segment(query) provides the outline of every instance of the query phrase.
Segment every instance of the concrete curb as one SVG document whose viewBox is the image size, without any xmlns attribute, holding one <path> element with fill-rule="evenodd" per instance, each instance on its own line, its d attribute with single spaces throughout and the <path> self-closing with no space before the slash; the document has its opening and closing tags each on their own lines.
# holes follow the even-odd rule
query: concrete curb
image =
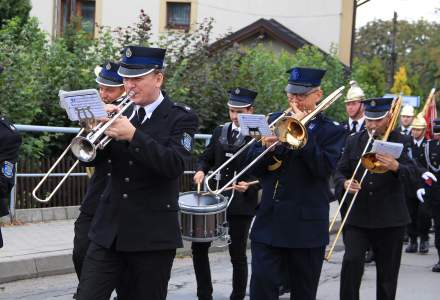
<svg viewBox="0 0 440 300">
<path fill-rule="evenodd" d="M 17 209 L 15 212 L 15 220 L 21 223 L 33 223 L 55 221 L 59 220 L 76 219 L 79 215 L 79 206 L 67 206 L 65 207 L 36 208 L 32 209 Z M 10 219 L 9 215 L 4 217 L 0 218 L 0 223 L 6 224 L 10 223 Z"/>
<path fill-rule="evenodd" d="M 58 251 L 54 253 L 45 253 L 45 254 L 30 258 L 22 258 L 15 260 L 4 261 L 0 263 L 0 283 L 4 283 L 14 281 L 39 277 L 70 273 L 74 272 L 72 260 L 72 254 L 70 250 L 65 250 L 63 251 Z"/>
</svg>

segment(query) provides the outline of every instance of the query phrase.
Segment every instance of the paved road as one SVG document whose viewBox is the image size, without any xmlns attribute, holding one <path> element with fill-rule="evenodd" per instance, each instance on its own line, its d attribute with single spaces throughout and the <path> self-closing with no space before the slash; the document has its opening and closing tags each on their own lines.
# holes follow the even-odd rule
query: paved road
<svg viewBox="0 0 440 300">
<path fill-rule="evenodd" d="M 436 259 L 435 249 L 431 247 L 429 255 L 404 254 L 400 274 L 397 300 L 433 300 L 440 299 L 440 273 L 433 273 L 429 270 Z M 16 300 L 70 300 L 76 287 L 77 280 L 74 274 L 68 274 L 20 281 L 0 285 L 0 299 Z M 196 300 L 195 293 L 196 288 L 191 259 L 186 257 L 176 259 L 173 268 L 172 276 L 169 286 L 168 300 Z M 212 270 L 214 285 L 214 300 L 227 300 L 231 289 L 231 267 L 227 252 L 211 253 Z M 343 251 L 339 250 L 334 255 L 332 262 L 324 264 L 318 295 L 319 300 L 338 299 L 339 285 L 339 275 Z M 361 299 L 375 299 L 375 266 L 371 263 L 366 269 L 361 290 Z M 284 296 L 280 299 L 288 299 L 288 296 Z"/>
</svg>

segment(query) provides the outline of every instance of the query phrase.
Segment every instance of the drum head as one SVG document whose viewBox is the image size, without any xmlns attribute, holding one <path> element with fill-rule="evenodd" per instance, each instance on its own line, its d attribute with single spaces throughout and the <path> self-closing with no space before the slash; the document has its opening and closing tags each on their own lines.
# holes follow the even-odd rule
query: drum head
<svg viewBox="0 0 440 300">
<path fill-rule="evenodd" d="M 201 195 L 194 191 L 188 192 L 182 193 L 179 197 L 179 206 L 182 211 L 196 213 L 203 213 L 218 212 L 226 209 L 227 205 L 227 198 L 222 195 L 214 195 L 210 194 L 206 195 Z"/>
</svg>

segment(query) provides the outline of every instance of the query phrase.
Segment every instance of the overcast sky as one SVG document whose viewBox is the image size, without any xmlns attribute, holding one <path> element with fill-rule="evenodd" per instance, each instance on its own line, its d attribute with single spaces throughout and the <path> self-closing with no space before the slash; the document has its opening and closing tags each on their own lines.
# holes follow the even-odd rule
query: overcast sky
<svg viewBox="0 0 440 300">
<path fill-rule="evenodd" d="M 424 18 L 429 21 L 435 21 L 440 23 L 440 12 L 436 12 L 436 8 L 440 10 L 440 0 L 370 0 L 369 2 L 357 8 L 356 27 L 358 28 L 375 19 L 390 20 L 393 18 L 393 12 L 397 11 L 398 19 L 411 21 L 415 21 L 423 17 Z M 363 2 L 363 0 L 359 0 L 359 2 Z"/>
</svg>

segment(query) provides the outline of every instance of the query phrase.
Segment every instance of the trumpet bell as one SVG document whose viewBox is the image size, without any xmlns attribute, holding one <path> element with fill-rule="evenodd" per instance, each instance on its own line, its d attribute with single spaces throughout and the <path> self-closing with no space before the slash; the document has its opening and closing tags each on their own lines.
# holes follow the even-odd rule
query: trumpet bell
<svg viewBox="0 0 440 300">
<path fill-rule="evenodd" d="M 93 160 L 96 156 L 96 149 L 95 145 L 90 142 L 87 138 L 80 136 L 76 137 L 72 140 L 71 150 L 73 154 L 77 157 L 77 159 L 83 162 L 89 162 Z"/>
<path fill-rule="evenodd" d="M 365 153 L 361 158 L 362 165 L 372 173 L 377 173 L 381 174 L 387 172 L 387 170 L 383 165 L 382 163 L 377 160 L 376 155 L 375 153 L 369 152 L 370 153 Z"/>
<path fill-rule="evenodd" d="M 294 150 L 302 148 L 307 142 L 308 138 L 307 130 L 303 124 L 292 116 L 288 116 L 281 119 L 275 126 L 275 133 L 280 141 L 286 145 L 290 149 L 294 149 Z"/>
</svg>

